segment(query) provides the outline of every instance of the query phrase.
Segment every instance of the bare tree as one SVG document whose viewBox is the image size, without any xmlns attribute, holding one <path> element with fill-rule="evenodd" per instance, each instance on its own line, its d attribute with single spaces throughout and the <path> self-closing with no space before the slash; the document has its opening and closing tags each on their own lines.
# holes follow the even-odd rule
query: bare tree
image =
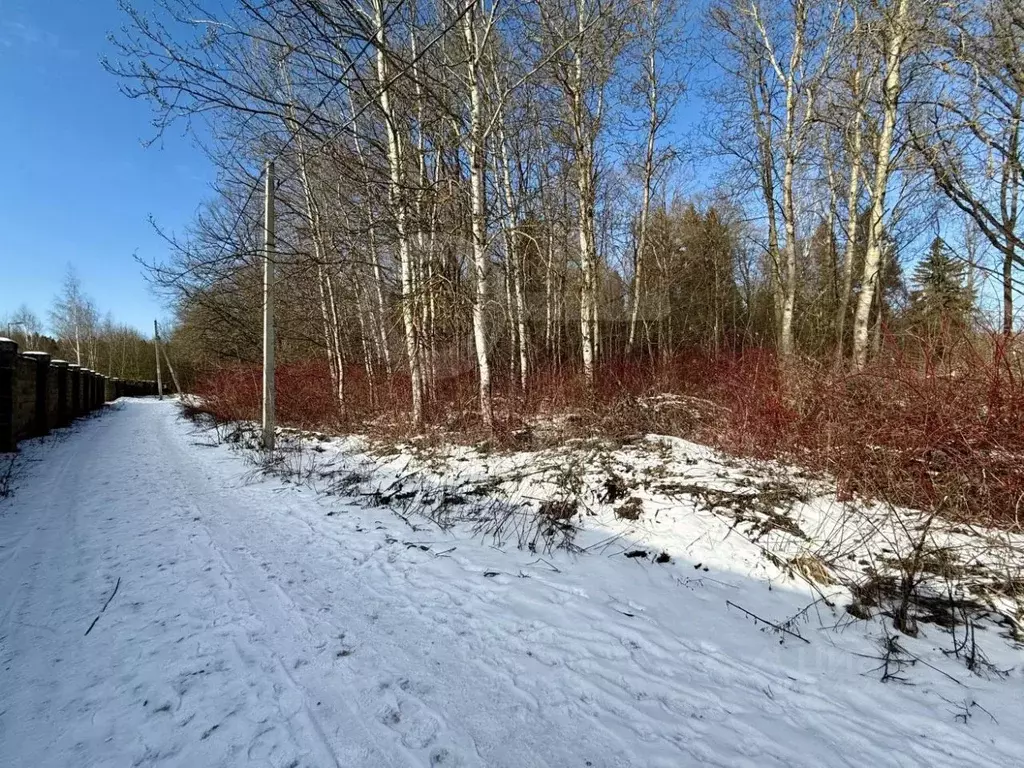
<svg viewBox="0 0 1024 768">
<path fill-rule="evenodd" d="M 846 326 L 853 283 L 854 261 L 858 223 L 860 219 L 864 162 L 865 111 L 868 94 L 872 89 L 874 70 L 868 66 L 869 58 L 866 52 L 860 9 L 855 6 L 851 9 L 852 19 L 847 35 L 848 58 L 838 79 L 842 90 L 836 110 L 832 113 L 833 127 L 842 137 L 842 145 L 848 171 L 846 200 L 846 220 L 843 233 L 845 241 L 840 269 L 841 279 L 837 295 L 835 352 L 837 364 L 845 359 Z"/>
<path fill-rule="evenodd" d="M 538 9 L 549 51 L 565 51 L 552 56 L 550 71 L 562 97 L 569 149 L 573 165 L 580 274 L 580 306 L 579 315 L 583 373 L 590 389 L 594 387 L 598 332 L 597 286 L 599 269 L 595 219 L 596 214 L 599 160 L 599 138 L 605 128 L 608 114 L 608 90 L 615 75 L 618 58 L 625 46 L 629 29 L 624 8 L 613 0 L 560 0 L 556 2 L 538 2 Z"/>
<path fill-rule="evenodd" d="M 882 57 L 884 61 L 884 78 L 882 83 L 880 123 L 873 152 L 875 165 L 873 179 L 869 187 L 870 204 L 867 223 L 867 239 L 863 275 L 854 318 L 852 360 L 855 368 L 861 368 L 866 364 L 869 348 L 869 322 L 882 270 L 884 220 L 886 213 L 886 197 L 889 186 L 895 133 L 903 84 L 901 80 L 902 66 L 907 55 L 911 29 L 910 0 L 892 0 L 880 8 L 879 30 Z"/>
<path fill-rule="evenodd" d="M 754 126 L 755 143 L 752 156 L 745 160 L 758 176 L 768 225 L 766 251 L 771 275 L 778 351 L 785 357 L 793 353 L 793 325 L 797 280 L 797 241 L 801 233 L 795 190 L 800 182 L 798 177 L 812 147 L 814 98 L 831 64 L 840 15 L 840 5 L 820 4 L 799 0 L 774 5 L 754 0 L 729 0 L 711 7 L 711 24 L 721 35 L 728 54 L 719 59 L 733 86 L 724 98 L 734 101 L 745 95 L 747 110 L 746 124 Z M 777 218 L 782 218 L 784 240 L 780 247 Z M 734 123 L 725 130 L 736 130 Z"/>
<path fill-rule="evenodd" d="M 912 115 L 912 140 L 915 149 L 933 173 L 936 187 L 952 204 L 968 215 L 1000 256 L 1002 331 L 1008 338 L 1014 331 L 1014 269 L 1024 264 L 1024 239 L 1021 210 L 1024 187 L 1024 9 L 1015 0 L 975 0 L 960 6 L 949 6 L 942 16 L 929 53 L 934 74 L 932 91 Z"/>
<path fill-rule="evenodd" d="M 647 120 L 643 148 L 641 204 L 637 229 L 631 293 L 629 326 L 626 347 L 627 353 L 633 350 L 643 293 L 643 280 L 647 254 L 649 221 L 656 174 L 671 154 L 657 151 L 657 144 L 685 87 L 685 83 L 679 76 L 666 78 L 663 72 L 663 60 L 673 47 L 678 46 L 677 37 L 681 31 L 678 25 L 679 5 L 672 0 L 646 0 L 640 22 L 641 74 L 635 87 L 638 91 L 642 91 Z"/>
<path fill-rule="evenodd" d="M 0 327 L 5 335 L 19 343 L 22 348 L 37 349 L 43 333 L 43 324 L 35 313 L 25 304 L 21 304 L 17 309 L 0 319 Z"/>
<path fill-rule="evenodd" d="M 55 298 L 50 313 L 50 324 L 57 337 L 69 343 L 77 365 L 95 365 L 94 342 L 98 321 L 98 313 L 91 299 L 83 292 L 80 279 L 73 267 L 69 266 L 66 272 L 61 291 Z"/>
</svg>

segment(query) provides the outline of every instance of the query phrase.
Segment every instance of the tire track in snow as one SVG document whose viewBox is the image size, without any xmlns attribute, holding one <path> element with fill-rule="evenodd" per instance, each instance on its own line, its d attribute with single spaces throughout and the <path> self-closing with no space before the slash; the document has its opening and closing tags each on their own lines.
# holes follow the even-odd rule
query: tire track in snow
<svg viewBox="0 0 1024 768">
<path fill-rule="evenodd" d="M 298 671 L 311 664 L 299 661 L 329 652 L 328 638 L 333 628 L 313 630 L 308 619 L 280 583 L 265 583 L 267 573 L 258 571 L 257 557 L 244 546 L 225 547 L 217 541 L 233 541 L 233 534 L 217 521 L 231 510 L 245 515 L 251 510 L 235 509 L 237 502 L 219 489 L 196 489 L 196 477 L 202 473 L 192 457 L 176 442 L 178 435 L 163 434 L 164 445 L 173 446 L 180 461 L 170 462 L 171 472 L 178 494 L 189 507 L 189 516 L 200 519 L 206 546 L 217 556 L 226 574 L 233 576 L 230 588 L 248 604 L 250 615 L 259 621 L 265 639 L 257 644 L 272 657 L 278 673 L 285 678 L 294 694 L 302 700 L 305 725 L 312 729 L 332 764 L 396 766 L 405 764 L 383 748 L 353 711 L 347 700 L 352 693 L 348 686 L 330 691 L 321 685 L 310 689 L 309 675 L 304 672 L 305 684 L 299 680 Z M 312 708 L 331 713 L 335 729 L 343 735 L 342 739 L 329 737 L 330 726 L 324 723 L 325 716 Z M 323 677 L 323 667 L 319 665 L 316 677 Z M 194 499 L 202 499 L 205 503 L 202 507 Z"/>
<path fill-rule="evenodd" d="M 0 568 L 5 588 L 29 573 L 23 590 L 2 604 L 12 620 L 4 625 L 18 658 L 0 671 L 0 690 L 14 694 L 0 706 L 0 755 L 30 766 L 217 765 L 302 766 L 484 766 L 498 768 L 715 765 L 963 765 L 984 757 L 992 764 L 1013 764 L 1020 754 L 986 739 L 991 730 L 944 725 L 920 690 L 909 692 L 862 678 L 853 686 L 834 652 L 795 658 L 723 608 L 718 588 L 689 591 L 671 586 L 668 569 L 625 569 L 598 557 L 555 575 L 528 569 L 527 558 L 456 539 L 458 554 L 444 559 L 404 545 L 410 531 L 378 511 L 333 506 L 331 518 L 315 495 L 271 481 L 241 484 L 245 466 L 226 449 L 196 449 L 170 403 L 138 401 L 100 421 L 91 421 L 26 475 L 24 486 L 43 493 L 25 495 L 16 522 L 0 516 L 0 539 L 18 549 Z M 84 646 L 80 634 L 120 574 L 122 589 Z"/>
</svg>

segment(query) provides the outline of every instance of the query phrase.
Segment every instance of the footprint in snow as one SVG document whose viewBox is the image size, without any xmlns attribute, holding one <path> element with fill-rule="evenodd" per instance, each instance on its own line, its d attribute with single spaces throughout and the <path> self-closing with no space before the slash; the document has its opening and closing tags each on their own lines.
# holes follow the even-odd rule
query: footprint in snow
<svg viewBox="0 0 1024 768">
<path fill-rule="evenodd" d="M 397 707 L 387 705 L 381 712 L 379 718 L 382 723 L 397 734 L 405 746 L 411 749 L 422 749 L 432 744 L 435 740 L 440 727 L 438 721 L 420 704 L 412 699 L 399 703 Z"/>
<path fill-rule="evenodd" d="M 398 687 L 404 692 L 410 692 L 421 696 L 429 694 L 431 690 L 430 686 L 425 684 L 411 681 L 405 677 L 398 680 Z"/>
<path fill-rule="evenodd" d="M 286 736 L 277 727 L 272 726 L 261 730 L 254 736 L 247 749 L 247 757 L 249 761 L 263 761 L 277 765 L 287 764 L 286 755 L 282 753 L 287 751 L 289 746 Z"/>
<path fill-rule="evenodd" d="M 459 768 L 464 765 L 464 762 L 458 754 L 444 747 L 438 747 L 431 751 L 429 758 L 431 766 L 437 766 L 445 768 Z"/>
</svg>

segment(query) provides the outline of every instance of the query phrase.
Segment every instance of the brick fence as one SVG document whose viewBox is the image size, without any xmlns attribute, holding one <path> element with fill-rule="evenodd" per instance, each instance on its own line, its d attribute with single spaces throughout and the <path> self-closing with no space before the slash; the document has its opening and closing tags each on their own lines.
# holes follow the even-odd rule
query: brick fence
<svg viewBox="0 0 1024 768">
<path fill-rule="evenodd" d="M 17 343 L 0 337 L 0 452 L 15 451 L 20 440 L 45 435 L 55 428 L 68 425 L 75 419 L 102 407 L 104 403 L 123 397 L 137 397 L 157 394 L 157 382 L 126 380 L 109 377 L 64 361 L 51 359 L 50 355 L 40 352 L 19 353 Z"/>
</svg>

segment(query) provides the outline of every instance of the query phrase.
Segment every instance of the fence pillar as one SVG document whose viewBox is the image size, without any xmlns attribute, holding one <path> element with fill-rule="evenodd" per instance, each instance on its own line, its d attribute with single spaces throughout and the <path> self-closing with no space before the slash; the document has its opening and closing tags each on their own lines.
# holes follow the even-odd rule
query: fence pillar
<svg viewBox="0 0 1024 768">
<path fill-rule="evenodd" d="M 82 411 L 87 414 L 92 411 L 94 407 L 93 401 L 94 385 L 94 372 L 90 369 L 83 369 L 83 404 Z"/>
<path fill-rule="evenodd" d="M 33 436 L 44 436 L 49 433 L 50 425 L 48 413 L 48 402 L 49 380 L 50 355 L 42 352 L 31 351 L 23 353 L 23 357 L 31 359 L 35 362 L 35 388 L 34 417 L 31 432 Z"/>
<path fill-rule="evenodd" d="M 50 360 L 51 390 L 54 394 L 56 401 L 53 407 L 53 426 L 61 427 L 70 422 L 68 403 L 68 362 L 61 360 Z"/>
<path fill-rule="evenodd" d="M 78 417 L 81 413 L 81 369 L 79 365 L 75 364 L 68 364 L 68 420 L 71 421 Z"/>
<path fill-rule="evenodd" d="M 18 353 L 18 346 L 16 342 L 6 338 L 0 338 L 0 452 L 10 452 L 16 450 L 16 443 L 14 431 L 14 384 Z"/>
</svg>

